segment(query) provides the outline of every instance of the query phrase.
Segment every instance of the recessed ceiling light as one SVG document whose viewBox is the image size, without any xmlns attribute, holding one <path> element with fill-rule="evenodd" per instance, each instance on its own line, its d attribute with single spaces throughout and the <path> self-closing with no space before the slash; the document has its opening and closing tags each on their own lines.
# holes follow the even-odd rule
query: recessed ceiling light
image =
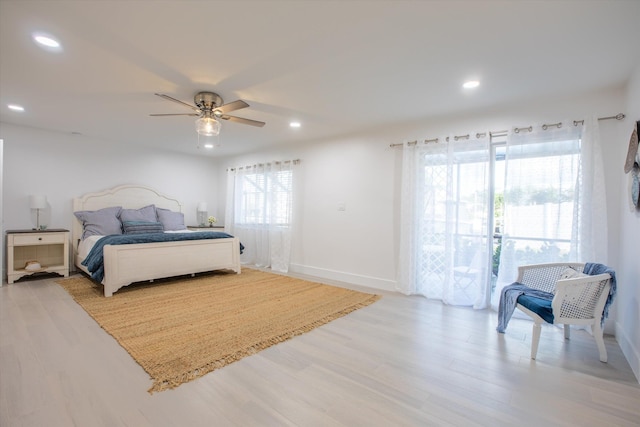
<svg viewBox="0 0 640 427">
<path fill-rule="evenodd" d="M 212 144 L 205 144 L 204 147 L 208 149 L 210 149 L 214 148 L 214 145 Z"/>
<path fill-rule="evenodd" d="M 33 33 L 32 36 L 34 41 L 41 47 L 45 49 L 50 51 L 57 52 L 62 51 L 62 47 L 59 41 L 47 34 L 39 33 Z"/>
<path fill-rule="evenodd" d="M 13 104 L 9 104 L 8 107 L 8 108 L 12 110 L 17 111 L 23 112 L 25 110 L 23 106 Z"/>
<path fill-rule="evenodd" d="M 299 122 L 291 122 L 290 125 L 290 127 L 295 128 L 299 128 L 301 127 L 301 123 Z"/>
<path fill-rule="evenodd" d="M 470 81 L 466 81 L 463 85 L 464 88 L 469 89 L 478 87 L 480 83 L 476 80 L 472 80 Z"/>
</svg>

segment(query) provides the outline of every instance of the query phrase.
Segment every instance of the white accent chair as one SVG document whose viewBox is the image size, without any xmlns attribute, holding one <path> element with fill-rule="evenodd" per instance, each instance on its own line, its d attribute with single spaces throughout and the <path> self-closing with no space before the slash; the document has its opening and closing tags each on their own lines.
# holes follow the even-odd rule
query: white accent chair
<svg viewBox="0 0 640 427">
<path fill-rule="evenodd" d="M 603 331 L 601 325 L 601 319 L 611 284 L 611 278 L 610 274 L 586 275 L 580 274 L 580 277 L 565 278 L 568 267 L 581 273 L 584 267 L 584 263 L 550 263 L 521 266 L 518 269 L 518 282 L 528 287 L 548 292 L 554 295 L 550 305 L 551 312 L 553 316 L 553 324 L 564 324 L 564 339 L 570 339 L 570 325 L 591 325 L 594 338 L 598 348 L 601 362 L 607 362 L 607 354 L 603 338 Z M 517 308 L 532 318 L 534 322 L 532 334 L 531 359 L 536 359 L 541 330 L 541 324 L 546 321 L 541 315 L 544 310 L 549 310 L 548 300 L 545 305 L 541 299 L 527 300 L 524 295 L 518 298 Z"/>
</svg>

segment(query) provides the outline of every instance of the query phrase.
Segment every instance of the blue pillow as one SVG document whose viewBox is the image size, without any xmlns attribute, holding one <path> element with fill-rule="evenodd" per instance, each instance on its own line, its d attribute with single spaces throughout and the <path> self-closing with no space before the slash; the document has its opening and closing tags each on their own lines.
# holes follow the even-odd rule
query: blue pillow
<svg viewBox="0 0 640 427">
<path fill-rule="evenodd" d="M 163 225 L 159 222 L 135 221 L 125 221 L 122 223 L 124 231 L 124 234 L 134 234 L 157 233 L 163 233 Z"/>
<path fill-rule="evenodd" d="M 153 222 L 157 222 L 156 210 L 155 205 L 152 204 L 139 209 L 122 209 L 120 215 L 120 219 L 123 223 L 126 221 L 136 221 Z"/>
<path fill-rule="evenodd" d="M 184 223 L 184 213 L 172 211 L 168 209 L 156 208 L 156 212 L 158 219 L 158 221 L 162 223 L 164 231 L 172 231 L 185 230 L 187 229 Z"/>
<path fill-rule="evenodd" d="M 118 234 L 122 234 L 122 226 L 119 217 L 122 210 L 121 206 L 109 207 L 94 211 L 78 211 L 73 213 L 83 225 L 83 231 L 82 238 L 83 240 L 92 235 L 98 235 L 102 236 Z"/>
</svg>

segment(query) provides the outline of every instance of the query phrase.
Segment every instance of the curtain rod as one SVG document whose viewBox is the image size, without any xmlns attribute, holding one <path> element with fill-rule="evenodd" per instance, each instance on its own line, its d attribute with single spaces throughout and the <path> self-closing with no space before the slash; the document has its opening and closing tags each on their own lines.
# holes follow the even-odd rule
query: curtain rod
<svg viewBox="0 0 640 427">
<path fill-rule="evenodd" d="M 262 163 L 244 166 L 241 167 L 227 168 L 227 171 L 232 171 L 246 169 L 254 168 L 260 166 L 269 166 L 273 164 L 275 165 L 291 163 L 295 165 L 299 164 L 301 160 L 299 159 L 293 159 L 295 160 L 278 161 Z"/>
<path fill-rule="evenodd" d="M 619 113 L 613 116 L 599 117 L 598 120 L 609 120 L 611 119 L 622 120 L 627 116 L 623 113 Z M 488 132 L 490 137 L 499 136 L 506 136 L 509 131 L 507 130 L 503 130 L 499 131 L 492 131 Z M 542 124 L 542 129 L 546 130 L 552 127 L 558 128 L 562 128 L 562 122 L 547 124 Z M 518 128 L 514 128 L 514 132 L 518 133 L 522 131 L 526 131 L 530 132 L 533 131 L 533 126 Z M 457 135 L 452 138 L 456 141 L 463 139 L 469 140 L 470 136 L 469 133 L 464 135 Z M 438 143 L 440 138 L 434 138 L 432 139 L 426 139 L 421 142 L 425 144 L 434 142 Z M 487 132 L 480 132 L 475 135 L 476 139 L 487 137 Z M 584 124 L 584 119 L 580 120 L 573 120 L 573 125 L 578 127 L 578 124 Z M 391 143 L 390 147 L 404 146 L 404 143 Z M 416 140 L 407 142 L 407 145 L 416 145 L 420 141 Z M 446 137 L 446 141 L 449 141 L 449 137 Z"/>
</svg>

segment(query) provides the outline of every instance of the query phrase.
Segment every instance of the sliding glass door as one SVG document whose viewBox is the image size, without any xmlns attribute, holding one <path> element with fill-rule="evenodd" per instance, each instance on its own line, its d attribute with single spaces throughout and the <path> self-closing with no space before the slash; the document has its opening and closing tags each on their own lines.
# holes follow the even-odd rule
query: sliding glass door
<svg viewBox="0 0 640 427">
<path fill-rule="evenodd" d="M 507 132 L 500 138 L 480 132 L 475 136 L 447 137 L 423 144 L 407 144 L 403 149 L 403 160 L 400 253 L 397 290 L 408 294 L 419 294 L 451 304 L 483 308 L 497 304 L 501 288 L 517 280 L 517 266 L 534 263 L 573 261 L 606 260 L 606 207 L 604 201 L 604 183 L 596 121 L 586 120 L 584 126 L 555 124 L 517 129 Z"/>
<path fill-rule="evenodd" d="M 526 132 L 522 135 L 512 134 L 504 148 L 504 189 L 501 195 L 497 186 L 494 198 L 501 206 L 501 212 L 496 211 L 495 218 L 499 241 L 495 248 L 499 253 L 495 258 L 499 263 L 497 282 L 492 299 L 493 305 L 497 305 L 500 289 L 516 280 L 518 266 L 528 264 L 573 261 L 583 261 L 578 249 L 581 239 L 580 197 L 582 193 L 581 146 L 581 134 L 578 129 L 569 129 L 562 132 L 549 131 L 536 133 Z"/>
<path fill-rule="evenodd" d="M 489 214 L 490 182 L 489 141 L 485 140 L 457 141 L 446 143 L 435 143 L 407 149 L 415 153 L 406 160 L 414 162 L 411 186 L 412 205 L 407 206 L 407 221 L 412 223 L 410 239 L 415 248 L 416 256 L 408 261 L 413 265 L 415 273 L 414 277 L 405 277 L 400 290 L 406 293 L 418 293 L 430 298 L 439 299 L 448 304 L 473 306 L 481 309 L 487 305 L 490 286 L 489 263 L 491 253 L 490 218 Z"/>
</svg>

